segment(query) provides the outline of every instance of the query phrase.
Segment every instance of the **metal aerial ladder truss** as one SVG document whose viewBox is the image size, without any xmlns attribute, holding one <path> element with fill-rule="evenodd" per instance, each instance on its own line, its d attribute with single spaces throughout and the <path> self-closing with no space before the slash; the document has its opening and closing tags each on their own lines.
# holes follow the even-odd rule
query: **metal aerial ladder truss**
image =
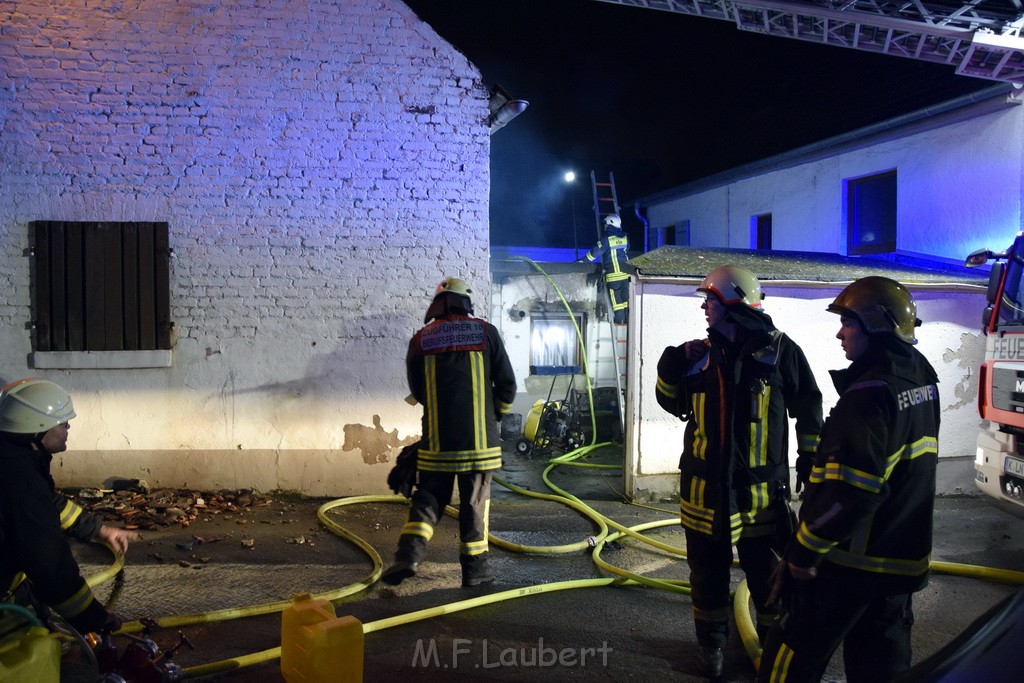
<svg viewBox="0 0 1024 683">
<path fill-rule="evenodd" d="M 958 74 L 1024 85 L 1024 39 L 1020 34 L 1024 21 L 1024 5 L 1021 0 L 941 0 L 937 2 L 869 0 L 801 0 L 781 1 L 759 0 L 597 0 L 604 2 L 666 11 L 733 22 L 740 30 L 952 65 Z"/>
</svg>

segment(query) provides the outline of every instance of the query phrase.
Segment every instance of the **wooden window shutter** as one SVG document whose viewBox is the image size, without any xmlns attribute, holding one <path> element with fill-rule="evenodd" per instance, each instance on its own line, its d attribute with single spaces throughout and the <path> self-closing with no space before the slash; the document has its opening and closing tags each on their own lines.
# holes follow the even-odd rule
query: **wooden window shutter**
<svg viewBox="0 0 1024 683">
<path fill-rule="evenodd" d="M 167 222 L 76 222 L 36 221 L 31 224 L 34 229 L 34 295 L 35 351 L 170 350 L 169 261 L 170 254 Z"/>
</svg>

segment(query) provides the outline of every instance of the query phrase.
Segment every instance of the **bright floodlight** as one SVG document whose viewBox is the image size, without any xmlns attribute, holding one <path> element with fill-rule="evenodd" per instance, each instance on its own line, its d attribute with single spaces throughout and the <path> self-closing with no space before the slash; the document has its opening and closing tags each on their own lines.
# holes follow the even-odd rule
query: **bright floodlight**
<svg viewBox="0 0 1024 683">
<path fill-rule="evenodd" d="M 573 171 L 569 171 L 565 173 L 564 177 L 565 181 L 570 183 L 574 181 L 576 177 L 574 172 Z"/>
</svg>

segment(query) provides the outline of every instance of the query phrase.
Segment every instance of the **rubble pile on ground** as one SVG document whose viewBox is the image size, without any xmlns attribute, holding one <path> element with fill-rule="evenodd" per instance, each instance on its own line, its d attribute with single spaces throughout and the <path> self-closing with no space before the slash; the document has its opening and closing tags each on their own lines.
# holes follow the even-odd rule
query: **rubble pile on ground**
<svg viewBox="0 0 1024 683">
<path fill-rule="evenodd" d="M 112 488 L 93 489 L 82 489 L 76 492 L 69 492 L 78 504 L 109 522 L 113 522 L 128 529 L 153 530 L 174 525 L 185 527 L 200 518 L 209 521 L 216 516 L 242 524 L 246 523 L 246 514 L 256 508 L 270 506 L 270 500 L 247 489 L 210 492 L 167 488 L 150 491 L 143 481 L 127 480 L 134 483 Z"/>
</svg>

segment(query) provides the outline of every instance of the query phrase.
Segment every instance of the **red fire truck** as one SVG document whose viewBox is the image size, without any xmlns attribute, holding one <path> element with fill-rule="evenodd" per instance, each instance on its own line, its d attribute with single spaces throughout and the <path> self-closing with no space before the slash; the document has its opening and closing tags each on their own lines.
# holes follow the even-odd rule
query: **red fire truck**
<svg viewBox="0 0 1024 683">
<path fill-rule="evenodd" d="M 978 408 L 980 416 L 987 421 L 978 437 L 975 464 L 975 481 L 980 490 L 994 501 L 997 506 L 1024 519 L 1024 276 L 1024 232 L 1021 232 L 1006 251 L 998 252 L 982 249 L 971 254 L 964 263 L 969 267 L 976 267 L 993 259 L 987 293 L 987 305 L 983 313 L 982 328 L 986 338 L 986 353 L 979 375 Z"/>
</svg>

